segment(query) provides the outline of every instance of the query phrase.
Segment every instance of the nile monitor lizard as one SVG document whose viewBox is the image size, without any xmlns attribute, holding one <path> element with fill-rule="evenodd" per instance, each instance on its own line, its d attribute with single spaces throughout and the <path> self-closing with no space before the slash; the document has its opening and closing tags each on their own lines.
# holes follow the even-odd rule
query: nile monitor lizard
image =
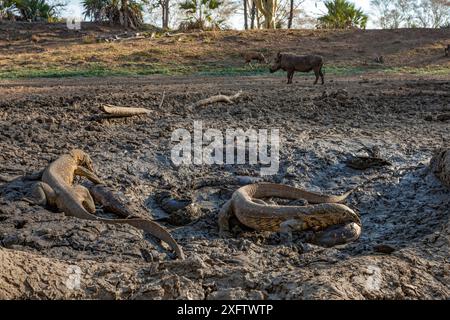
<svg viewBox="0 0 450 320">
<path fill-rule="evenodd" d="M 81 150 L 76 149 L 65 155 L 61 156 L 47 167 L 42 174 L 42 181 L 37 184 L 33 190 L 33 199 L 35 203 L 42 205 L 48 205 L 56 207 L 67 215 L 76 217 L 82 219 L 94 220 L 111 224 L 126 223 L 151 234 L 170 245 L 180 259 L 184 259 L 184 254 L 181 248 L 167 231 L 156 223 L 147 219 L 109 219 L 98 217 L 93 214 L 96 210 L 94 201 L 88 189 L 80 185 L 73 185 L 74 176 L 76 175 L 85 177 L 97 185 L 103 183 L 94 173 L 92 161 L 88 155 Z"/>
<path fill-rule="evenodd" d="M 229 230 L 229 219 L 233 215 L 243 224 L 253 229 L 258 230 L 282 232 L 310 230 L 314 231 L 313 236 L 309 241 L 324 246 L 331 246 L 355 240 L 359 237 L 361 230 L 361 221 L 357 214 L 351 209 L 343 204 L 338 204 L 347 198 L 351 191 L 339 196 L 333 196 L 321 195 L 285 185 L 269 183 L 261 183 L 244 186 L 240 188 L 233 193 L 232 197 L 222 208 L 219 214 L 219 226 L 221 234 Z M 283 205 L 268 205 L 260 198 L 275 197 L 295 200 L 303 199 L 312 204 L 303 206 Z"/>
</svg>

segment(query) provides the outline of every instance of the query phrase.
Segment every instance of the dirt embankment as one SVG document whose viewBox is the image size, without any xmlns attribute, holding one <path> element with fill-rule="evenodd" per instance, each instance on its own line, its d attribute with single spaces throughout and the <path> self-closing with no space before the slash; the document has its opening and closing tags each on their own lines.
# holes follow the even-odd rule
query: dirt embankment
<svg viewBox="0 0 450 320">
<path fill-rule="evenodd" d="M 87 75 L 110 74 L 185 74 L 203 72 L 214 72 L 222 74 L 253 71 L 245 66 L 240 53 L 250 50 L 261 52 L 269 59 L 280 50 L 303 54 L 314 53 L 324 56 L 326 73 L 354 73 L 366 70 L 384 70 L 441 74 L 450 67 L 450 60 L 444 57 L 444 48 L 450 41 L 450 35 L 448 29 L 353 30 L 348 31 L 328 30 L 268 30 L 183 33 L 175 36 L 155 35 L 150 31 L 142 33 L 144 39 L 125 41 L 94 43 L 97 37 L 120 35 L 123 31 L 92 24 L 83 24 L 80 32 L 68 30 L 64 24 L 51 25 L 22 23 L 18 25 L 0 23 L 0 77 L 57 76 L 80 74 Z M 383 56 L 384 64 L 374 62 L 375 57 Z M 265 67 L 259 66 L 259 70 Z"/>
</svg>

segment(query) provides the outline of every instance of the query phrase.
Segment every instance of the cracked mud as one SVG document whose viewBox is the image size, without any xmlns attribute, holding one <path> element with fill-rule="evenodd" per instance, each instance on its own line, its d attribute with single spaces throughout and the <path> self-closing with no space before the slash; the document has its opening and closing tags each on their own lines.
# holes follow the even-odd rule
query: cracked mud
<svg viewBox="0 0 450 320">
<path fill-rule="evenodd" d="M 283 78 L 261 76 L 232 78 L 174 77 L 45 80 L 6 82 L 0 86 L 0 241 L 0 298 L 229 299 L 375 299 L 379 298 L 434 299 L 450 297 L 448 259 L 450 191 L 431 173 L 428 164 L 436 148 L 449 145 L 450 121 L 429 121 L 450 112 L 450 81 L 437 77 L 417 79 L 405 77 L 380 78 L 336 77 L 322 86 L 312 86 L 310 77 L 296 79 L 293 85 L 286 86 Z M 290 242 L 279 233 L 257 232 L 236 225 L 230 238 L 219 238 L 217 223 L 218 210 L 239 186 L 239 178 L 243 184 L 260 180 L 287 184 L 329 194 L 338 194 L 362 184 L 345 203 L 361 215 L 363 231 L 359 241 L 332 248 L 325 248 L 305 243 L 303 234 L 295 234 Z M 81 148 L 91 155 L 98 173 L 140 215 L 155 219 L 170 230 L 187 255 L 186 261 L 177 261 L 167 247 L 129 225 L 108 225 L 98 222 L 81 220 L 22 201 L 34 181 L 22 179 L 26 173 L 35 172 L 73 148 Z M 281 137 L 280 169 L 276 175 L 260 178 L 258 165 L 195 165 L 173 166 L 170 157 L 172 131 L 178 128 L 192 129 L 194 120 L 202 120 L 204 129 L 250 128 L 261 129 L 279 128 Z M 100 103 L 149 108 L 152 114 L 124 119 L 96 119 Z M 360 170 L 346 166 L 347 161 L 355 156 L 368 157 L 366 150 L 377 146 L 380 157 L 390 164 Z M 244 93 L 234 104 L 217 103 L 191 110 L 187 107 L 197 101 L 220 93 L 230 95 L 240 90 Z M 80 269 L 80 284 L 74 288 L 67 284 L 73 265 Z M 164 105 L 159 105 L 164 91 Z"/>
</svg>

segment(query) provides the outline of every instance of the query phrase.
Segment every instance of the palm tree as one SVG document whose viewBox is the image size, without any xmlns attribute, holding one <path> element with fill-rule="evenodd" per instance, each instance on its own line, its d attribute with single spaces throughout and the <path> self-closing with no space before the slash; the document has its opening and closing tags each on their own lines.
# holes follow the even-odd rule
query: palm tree
<svg viewBox="0 0 450 320">
<path fill-rule="evenodd" d="M 219 26 L 223 21 L 214 20 L 213 15 L 213 11 L 219 8 L 223 3 L 221 0 L 186 0 L 179 4 L 179 8 L 184 11 L 187 15 L 187 19 L 191 24 L 203 29 L 209 24 L 213 26 Z"/>
<path fill-rule="evenodd" d="M 0 0 L 0 20 L 5 19 L 3 18 L 8 19 L 13 16 L 12 10 L 13 8 L 13 1 L 11 0 Z"/>
<path fill-rule="evenodd" d="M 57 17 L 58 13 L 58 9 L 64 6 L 63 4 L 59 3 L 51 4 L 46 1 L 48 0 L 13 0 L 12 3 L 17 11 L 24 20 L 36 21 L 41 20 L 49 21 Z"/>
<path fill-rule="evenodd" d="M 135 29 L 143 24 L 143 5 L 147 3 L 147 0 L 83 0 L 84 15 L 89 18 L 93 19 L 95 21 L 109 21 L 110 24 L 115 25 L 120 25 L 126 28 L 131 27 L 129 28 Z"/>
<path fill-rule="evenodd" d="M 359 28 L 365 29 L 367 23 L 368 17 L 361 9 L 356 9 L 355 5 L 345 0 L 332 0 L 324 2 L 327 9 L 327 14 L 323 16 L 318 18 L 320 28 L 340 29 Z"/>
<path fill-rule="evenodd" d="M 108 4 L 108 0 L 84 0 L 82 3 L 84 9 L 83 13 L 85 17 L 89 18 L 96 22 L 104 21 L 108 19 L 106 15 L 106 8 Z"/>
</svg>

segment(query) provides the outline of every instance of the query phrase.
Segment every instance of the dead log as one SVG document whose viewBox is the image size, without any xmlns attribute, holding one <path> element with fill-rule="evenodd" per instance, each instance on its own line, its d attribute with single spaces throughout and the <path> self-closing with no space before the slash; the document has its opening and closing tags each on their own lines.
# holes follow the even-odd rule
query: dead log
<svg viewBox="0 0 450 320">
<path fill-rule="evenodd" d="M 165 95 L 165 91 L 163 91 L 163 92 L 160 104 L 159 105 L 159 110 L 162 106 L 164 101 Z"/>
<path fill-rule="evenodd" d="M 203 99 L 194 104 L 190 106 L 191 109 L 207 105 L 214 103 L 219 102 L 233 103 L 238 97 L 242 95 L 242 91 L 239 91 L 239 92 L 232 96 L 227 96 L 222 94 Z"/>
<path fill-rule="evenodd" d="M 440 148 L 434 155 L 430 162 L 430 166 L 431 170 L 436 177 L 442 182 L 442 184 L 450 188 L 450 149 Z"/>
<path fill-rule="evenodd" d="M 21 176 L 16 176 L 12 177 L 4 175 L 0 175 L 0 182 L 9 183 L 13 181 L 15 179 Z"/>
<path fill-rule="evenodd" d="M 172 34 L 168 32 L 167 32 L 163 35 L 166 37 L 176 37 L 185 35 L 188 34 L 184 32 L 180 32 L 178 33 Z"/>
<path fill-rule="evenodd" d="M 124 38 L 120 38 L 115 41 L 118 41 L 123 42 L 136 40 L 145 39 L 147 38 L 144 36 L 133 36 L 135 37 Z"/>
<path fill-rule="evenodd" d="M 144 108 L 128 107 L 121 107 L 110 105 L 101 105 L 99 109 L 105 113 L 106 113 L 107 117 L 128 117 L 138 115 L 149 115 L 152 111 Z"/>
</svg>

